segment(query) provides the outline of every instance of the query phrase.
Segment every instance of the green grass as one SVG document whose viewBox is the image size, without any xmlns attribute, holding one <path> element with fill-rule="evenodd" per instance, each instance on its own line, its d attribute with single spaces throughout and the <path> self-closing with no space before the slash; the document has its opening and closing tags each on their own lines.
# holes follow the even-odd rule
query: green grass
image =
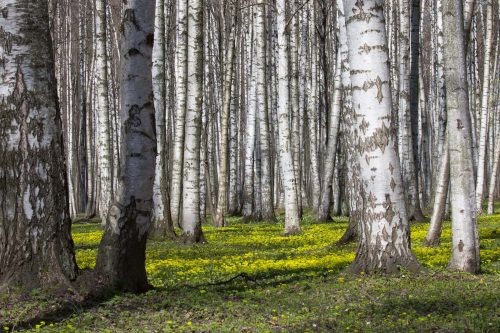
<svg viewBox="0 0 500 333">
<path fill-rule="evenodd" d="M 275 332 L 313 332 L 332 331 L 347 332 L 500 332 L 500 263 L 500 215 L 480 217 L 481 259 L 482 275 L 451 273 L 445 270 L 451 253 L 450 224 L 445 223 L 441 248 L 425 248 L 420 246 L 429 224 L 412 225 L 412 244 L 414 252 L 426 270 L 417 276 L 402 272 L 399 276 L 385 277 L 352 276 L 342 272 L 354 258 L 355 244 L 339 247 L 333 245 L 341 236 L 347 224 L 345 219 L 336 219 L 333 223 L 315 224 L 308 215 L 304 220 L 302 236 L 282 237 L 283 221 L 279 220 L 277 224 L 245 224 L 237 219 L 231 219 L 229 227 L 219 230 L 209 226 L 203 227 L 208 244 L 189 246 L 169 241 L 152 241 L 148 243 L 146 264 L 150 283 L 156 288 L 144 295 L 110 294 L 90 304 L 72 304 L 70 309 L 59 310 L 58 301 L 39 290 L 21 299 L 11 295 L 0 296 L 0 324 L 5 323 L 10 330 L 13 324 L 49 332 Z M 82 269 L 93 268 L 102 231 L 96 223 L 76 223 L 73 228 L 78 264 Z"/>
</svg>

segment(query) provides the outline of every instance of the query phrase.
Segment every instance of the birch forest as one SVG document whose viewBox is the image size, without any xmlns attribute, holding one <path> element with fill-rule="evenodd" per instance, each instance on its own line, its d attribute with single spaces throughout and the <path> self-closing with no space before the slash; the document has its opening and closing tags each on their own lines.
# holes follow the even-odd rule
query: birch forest
<svg viewBox="0 0 500 333">
<path fill-rule="evenodd" d="M 500 2 L 496 0 L 0 0 L 0 253 L 0 325 L 7 333 L 15 330 L 145 332 L 265 332 L 430 331 L 499 332 L 500 266 L 500 57 Z M 119 296 L 115 310 L 108 308 L 109 290 L 142 294 L 129 320 L 122 315 L 130 296 Z M 423 313 L 416 303 L 396 303 L 409 294 L 447 300 L 448 304 L 432 303 Z M 393 319 L 365 310 L 393 300 Z M 25 292 L 40 311 L 19 311 L 26 303 Z M 164 314 L 148 308 L 168 298 Z M 43 302 L 33 289 L 55 298 Z M 336 318 L 337 307 L 354 309 Z M 460 309 L 447 317 L 449 303 Z M 112 311 L 118 318 L 109 318 L 98 311 Z M 402 312 L 410 314 L 405 323 L 399 321 Z M 311 307 L 310 318 L 300 312 Z"/>
</svg>

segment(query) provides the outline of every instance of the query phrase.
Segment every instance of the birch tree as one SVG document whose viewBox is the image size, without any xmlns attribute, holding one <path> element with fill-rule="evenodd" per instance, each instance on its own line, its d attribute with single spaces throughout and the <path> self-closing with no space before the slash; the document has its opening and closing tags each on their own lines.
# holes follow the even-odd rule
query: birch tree
<svg viewBox="0 0 500 333">
<path fill-rule="evenodd" d="M 5 0 L 0 3 L 2 14 L 0 18 L 0 57 L 2 61 L 0 92 L 0 206 L 0 290 L 14 286 L 33 288 L 55 283 L 63 284 L 76 278 L 77 268 L 72 241 L 62 137 L 61 118 L 57 97 L 51 35 L 49 30 L 48 1 Z"/>
<path fill-rule="evenodd" d="M 168 185 L 168 154 L 167 129 L 169 116 L 171 112 L 170 97 L 167 90 L 170 86 L 167 82 L 170 78 L 169 66 L 167 62 L 167 42 L 170 42 L 167 19 L 166 15 L 170 14 L 168 5 L 165 0 L 156 0 L 154 45 L 152 57 L 153 61 L 152 72 L 154 100 L 155 114 L 155 121 L 157 140 L 157 152 L 155 168 L 155 178 L 153 190 L 153 199 L 154 205 L 153 212 L 153 216 L 150 234 L 154 236 L 174 238 L 176 236 L 171 215 Z"/>
<path fill-rule="evenodd" d="M 311 76 L 308 85 L 308 104 L 307 109 L 310 146 L 309 152 L 310 154 L 310 161 L 312 193 L 312 206 L 315 211 L 319 209 L 321 194 L 321 189 L 319 173 L 319 166 L 317 150 L 318 136 L 317 129 L 318 129 L 317 122 L 319 119 L 318 108 L 317 108 L 319 96 L 318 95 L 318 62 L 319 55 L 316 35 L 317 31 L 316 26 L 316 19 L 315 0 L 311 3 L 310 36 L 309 34 L 310 43 L 310 52 L 309 71 Z M 331 125 L 334 127 L 337 123 L 335 121 L 335 113 L 339 109 L 333 109 L 331 116 L 332 120 Z M 336 140 L 335 134 L 335 128 L 332 128 L 330 139 Z M 336 147 L 335 143 L 331 143 L 330 150 Z M 329 156 L 331 160 L 335 161 L 335 155 Z M 293 14 L 298 16 L 298 13 Z"/>
<path fill-rule="evenodd" d="M 98 166 L 100 190 L 99 193 L 99 214 L 104 225 L 106 220 L 106 216 L 114 196 L 113 181 L 113 156 L 111 134 L 111 112 L 109 102 L 108 64 L 107 31 L 107 0 L 96 0 L 96 12 L 97 16 L 96 23 L 96 53 L 97 111 L 98 127 L 97 125 L 98 143 L 97 149 L 98 155 Z"/>
<path fill-rule="evenodd" d="M 268 100 L 266 84 L 267 77 L 266 70 L 266 35 L 265 31 L 266 25 L 266 4 L 261 4 L 258 9 L 255 28 L 255 36 L 256 58 L 255 68 L 256 74 L 256 103 L 259 114 L 259 133 L 260 151 L 261 173 L 261 204 L 260 219 L 271 221 L 275 220 L 274 209 L 272 172 L 271 157 L 271 150 L 269 123 L 269 115 Z"/>
<path fill-rule="evenodd" d="M 294 164 L 293 169 L 295 176 L 298 206 L 299 212 L 299 217 L 301 217 L 303 212 L 303 178 L 302 167 L 303 157 L 301 153 L 301 123 L 302 119 L 301 114 L 299 86 L 299 68 L 298 51 L 299 43 L 298 39 L 299 29 L 299 20 L 297 16 L 298 1 L 287 1 L 287 8 L 284 15 L 288 12 L 288 18 L 283 28 L 287 31 L 288 41 L 288 55 L 289 66 L 288 70 L 289 76 L 289 92 L 290 96 L 289 101 L 291 116 L 290 138 L 293 162 Z M 280 14 L 278 10 L 278 29 L 282 29 L 279 24 Z"/>
<path fill-rule="evenodd" d="M 348 60 L 348 53 L 347 38 L 343 5 L 343 1 L 337 2 L 337 18 L 339 46 L 337 52 L 336 68 L 335 72 L 333 97 L 331 102 L 326 155 L 324 162 L 324 175 L 321 193 L 321 198 L 318 210 L 318 221 L 325 221 L 328 219 L 331 200 L 332 184 L 336 165 L 338 138 L 340 129 L 341 117 L 341 109 L 351 107 L 349 98 L 342 98 L 342 93 L 348 90 L 350 84 L 350 80 Z"/>
<path fill-rule="evenodd" d="M 187 84 L 185 128 L 185 141 L 183 175 L 182 223 L 183 237 L 186 243 L 202 242 L 204 239 L 201 228 L 200 207 L 200 163 L 201 135 L 203 92 L 202 86 L 203 82 L 203 0 L 190 0 L 188 4 L 187 49 Z"/>
<path fill-rule="evenodd" d="M 119 289 L 134 292 L 143 292 L 149 288 L 145 268 L 145 249 L 151 218 L 156 155 L 156 137 L 155 132 L 151 66 L 154 26 L 155 2 L 148 0 L 130 0 L 125 4 L 121 19 L 122 25 L 120 48 L 121 48 L 121 95 L 122 147 L 123 168 L 119 183 L 119 188 L 116 198 L 109 211 L 104 234 L 100 244 L 96 266 L 97 272 L 106 278 L 108 283 Z"/>
<path fill-rule="evenodd" d="M 388 53 L 382 0 L 344 0 L 348 40 L 353 102 L 353 106 L 357 115 L 357 125 L 360 130 L 356 139 L 356 150 L 360 168 L 361 193 L 363 209 L 363 217 L 360 227 L 360 238 L 355 260 L 352 266 L 352 271 L 370 273 L 378 271 L 388 273 L 397 271 L 399 266 L 413 270 L 418 269 L 419 265 L 410 248 L 410 233 L 399 160 L 396 151 L 396 143 L 390 119 L 392 102 L 389 81 Z"/>
<path fill-rule="evenodd" d="M 491 49 L 493 30 L 493 10 L 491 1 L 485 1 L 486 13 L 486 33 L 484 47 L 484 58 L 483 77 L 481 107 L 481 116 L 479 140 L 479 155 L 477 171 L 476 190 L 476 209 L 478 213 L 482 213 L 483 194 L 485 186 L 486 161 L 488 130 L 489 124 L 488 122 L 490 117 L 489 112 L 490 79 L 491 73 L 490 69 L 491 57 Z"/>
<path fill-rule="evenodd" d="M 442 226 L 444 218 L 449 189 L 450 173 L 450 155 L 448 143 L 448 140 L 446 140 L 444 153 L 438 173 L 436 191 L 434 198 L 433 212 L 431 218 L 430 225 L 425 239 L 424 244 L 431 247 L 440 245 Z"/>
<path fill-rule="evenodd" d="M 490 182 L 489 190 L 488 205 L 487 212 L 489 215 L 494 214 L 494 204 L 495 194 L 497 182 L 500 166 L 500 135 L 498 135 L 493 158 L 494 159 L 493 164 L 492 174 L 492 178 Z"/>
<path fill-rule="evenodd" d="M 257 82 L 254 69 L 255 65 L 255 49 L 252 38 L 254 23 L 254 7 L 247 10 L 250 14 L 248 19 L 250 24 L 246 29 L 245 43 L 244 48 L 244 54 L 247 58 L 244 66 L 246 77 L 246 82 L 247 98 L 245 111 L 246 111 L 244 156 L 244 176 L 243 199 L 243 205 L 242 214 L 247 220 L 253 217 L 255 204 L 254 199 L 254 172 L 255 158 L 256 136 L 256 121 L 257 113 L 256 87 Z"/>
<path fill-rule="evenodd" d="M 171 211 L 173 223 L 178 226 L 182 227 L 180 219 L 181 215 L 183 168 L 185 128 L 187 83 L 187 27 L 187 12 L 188 0 L 179 0 L 177 3 L 177 22 L 176 66 L 176 111 L 174 137 L 173 158 L 171 188 Z"/>
<path fill-rule="evenodd" d="M 399 57 L 398 61 L 399 67 L 399 107 L 398 111 L 399 127 L 399 153 L 406 196 L 406 201 L 409 218 L 419 221 L 423 221 L 423 215 L 421 211 L 419 198 L 416 166 L 413 149 L 412 124 L 410 105 L 410 85 L 411 67 L 410 28 L 411 17 L 410 16 L 410 2 L 405 0 L 399 0 L 399 40 Z M 413 95 L 417 94 L 417 91 L 412 91 Z"/>
<path fill-rule="evenodd" d="M 229 121 L 231 105 L 231 99 L 233 83 L 233 77 L 235 57 L 235 24 L 233 24 L 228 43 L 227 60 L 224 87 L 224 98 L 222 107 L 221 124 L 221 148 L 220 169 L 218 183 L 219 192 L 216 211 L 213 217 L 213 222 L 214 226 L 219 227 L 225 226 L 225 216 L 227 204 L 228 181 L 229 175 L 228 171 L 229 159 Z"/>
<path fill-rule="evenodd" d="M 469 109 L 466 62 L 465 38 L 464 33 L 462 0 L 443 0 L 444 55 L 446 86 L 446 102 L 448 122 L 448 133 L 450 160 L 450 186 L 452 221 L 452 257 L 448 267 L 453 270 L 479 272 L 479 244 L 476 217 L 474 174 L 471 146 L 471 125 Z"/>
<path fill-rule="evenodd" d="M 290 123 L 291 107 L 289 97 L 289 63 L 287 38 L 288 32 L 286 16 L 286 4 L 285 0 L 277 0 L 276 4 L 278 36 L 277 39 L 277 57 L 278 65 L 277 72 L 278 80 L 278 108 L 279 148 L 284 194 L 285 216 L 285 234 L 290 235 L 300 232 L 299 202 L 298 200 L 297 181 L 292 154 L 291 130 Z"/>
</svg>

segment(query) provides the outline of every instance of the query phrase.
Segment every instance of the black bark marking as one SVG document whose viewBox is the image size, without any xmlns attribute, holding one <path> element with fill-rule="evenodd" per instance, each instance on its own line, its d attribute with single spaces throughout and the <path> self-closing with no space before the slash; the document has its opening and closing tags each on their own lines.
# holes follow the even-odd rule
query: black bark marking
<svg viewBox="0 0 500 333">
<path fill-rule="evenodd" d="M 383 81 L 378 75 L 377 78 L 374 80 L 365 81 L 362 87 L 352 87 L 353 90 L 364 90 L 365 92 L 372 88 L 372 87 L 376 87 L 377 91 L 376 99 L 377 99 L 380 104 L 383 100 L 384 96 L 382 90 L 382 88 L 384 84 L 388 84 L 388 81 Z"/>
<path fill-rule="evenodd" d="M 360 126 L 360 128 L 363 132 L 363 134 L 366 134 L 366 130 L 367 130 L 370 124 L 363 118 L 362 122 Z"/>
<path fill-rule="evenodd" d="M 357 150 L 366 152 L 375 150 L 376 148 L 380 148 L 383 154 L 386 148 L 389 144 L 389 140 L 392 132 L 390 128 L 388 128 L 383 122 L 382 127 L 377 128 L 372 136 L 367 138 L 363 141 L 359 140 Z"/>
<path fill-rule="evenodd" d="M 130 48 L 132 49 L 129 49 L 128 54 L 127 52 L 128 56 L 133 56 L 141 54 L 141 53 L 138 49 L 134 48 Z"/>
<path fill-rule="evenodd" d="M 374 193 L 370 192 L 368 199 L 369 206 L 373 209 L 377 208 L 376 207 L 376 197 L 372 194 Z"/>
<path fill-rule="evenodd" d="M 458 248 L 459 252 L 463 252 L 464 244 L 462 240 L 461 239 L 458 245 Z"/>
<path fill-rule="evenodd" d="M 3 47 L 4 49 L 4 53 L 8 55 L 12 52 L 12 46 L 15 41 L 16 43 L 16 39 L 14 35 L 13 35 L 9 32 L 5 31 L 3 27 L 0 27 L 0 43 Z"/>
<path fill-rule="evenodd" d="M 146 44 L 151 47 L 153 46 L 154 42 L 154 34 L 148 34 L 146 38 Z"/>
<path fill-rule="evenodd" d="M 394 210 L 393 209 L 393 205 L 390 196 L 390 194 L 385 194 L 385 201 L 383 204 L 383 206 L 386 210 L 385 219 L 391 224 L 396 214 Z"/>
<path fill-rule="evenodd" d="M 368 54 L 373 50 L 379 50 L 383 52 L 387 52 L 388 51 L 386 47 L 383 45 L 377 45 L 371 46 L 366 43 L 363 46 L 359 47 L 359 54 L 363 54 L 364 53 Z M 373 30 L 369 30 L 364 32 L 363 33 L 371 32 L 375 32 Z"/>
<path fill-rule="evenodd" d="M 381 103 L 383 99 L 382 86 L 385 83 L 387 83 L 387 81 L 382 81 L 380 77 L 378 75 L 375 83 L 374 83 L 377 89 L 377 100 Z"/>
<path fill-rule="evenodd" d="M 392 164 L 391 162 L 389 165 L 389 170 L 391 174 L 392 176 L 395 169 L 393 165 Z"/>
<path fill-rule="evenodd" d="M 133 127 L 139 127 L 142 123 L 140 118 L 139 115 L 141 111 L 141 107 L 140 109 L 138 105 L 132 105 L 130 109 L 129 110 L 129 117 L 125 123 L 126 127 L 126 129 L 129 129 Z"/>
<path fill-rule="evenodd" d="M 395 188 L 396 188 L 396 184 L 394 178 L 391 178 L 391 182 L 390 185 L 393 192 L 394 192 Z"/>
<path fill-rule="evenodd" d="M 376 17 L 373 14 L 365 12 L 363 6 L 364 8 L 364 2 L 363 0 L 360 0 L 356 1 L 355 6 L 358 8 L 353 8 L 352 10 L 354 14 L 353 16 L 349 17 L 349 18 L 346 22 L 347 24 L 353 21 L 359 20 L 360 21 L 366 21 L 368 24 L 372 17 Z"/>
<path fill-rule="evenodd" d="M 371 50 L 372 48 L 366 43 L 361 47 L 359 48 L 359 52 L 360 54 L 364 53 L 368 54 Z"/>
<path fill-rule="evenodd" d="M 369 73 L 372 71 L 368 70 L 358 70 L 352 69 L 351 71 L 350 69 L 350 74 L 353 75 L 360 74 Z"/>
</svg>

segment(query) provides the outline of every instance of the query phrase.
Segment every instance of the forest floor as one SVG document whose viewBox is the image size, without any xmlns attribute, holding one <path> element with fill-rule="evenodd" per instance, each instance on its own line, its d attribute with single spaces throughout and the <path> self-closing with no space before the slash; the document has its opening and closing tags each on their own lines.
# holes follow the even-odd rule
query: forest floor
<svg viewBox="0 0 500 333">
<path fill-rule="evenodd" d="M 450 222 L 444 225 L 442 244 L 439 248 L 426 248 L 421 245 L 428 226 L 427 222 L 412 225 L 412 249 L 425 269 L 418 275 L 402 272 L 396 276 L 384 277 L 378 276 L 350 275 L 345 271 L 355 254 L 355 244 L 340 246 L 333 245 L 341 236 L 347 225 L 347 219 L 339 218 L 329 223 L 314 223 L 307 214 L 303 221 L 303 235 L 282 237 L 283 217 L 276 224 L 244 223 L 238 218 L 229 219 L 229 227 L 219 230 L 207 225 L 203 227 L 208 244 L 189 246 L 170 241 L 149 241 L 147 249 L 147 272 L 154 289 L 142 295 L 105 292 L 97 297 L 80 301 L 51 295 L 45 290 L 37 289 L 27 295 L 14 291 L 0 295 L 0 331 L 91 332 L 360 332 L 500 332 L 500 215 L 484 216 L 479 219 L 482 275 L 475 275 L 446 272 L 446 266 L 451 253 Z M 81 220 L 74 222 L 73 233 L 79 267 L 86 273 L 94 266 L 98 246 L 102 233 L 97 221 Z"/>
</svg>

